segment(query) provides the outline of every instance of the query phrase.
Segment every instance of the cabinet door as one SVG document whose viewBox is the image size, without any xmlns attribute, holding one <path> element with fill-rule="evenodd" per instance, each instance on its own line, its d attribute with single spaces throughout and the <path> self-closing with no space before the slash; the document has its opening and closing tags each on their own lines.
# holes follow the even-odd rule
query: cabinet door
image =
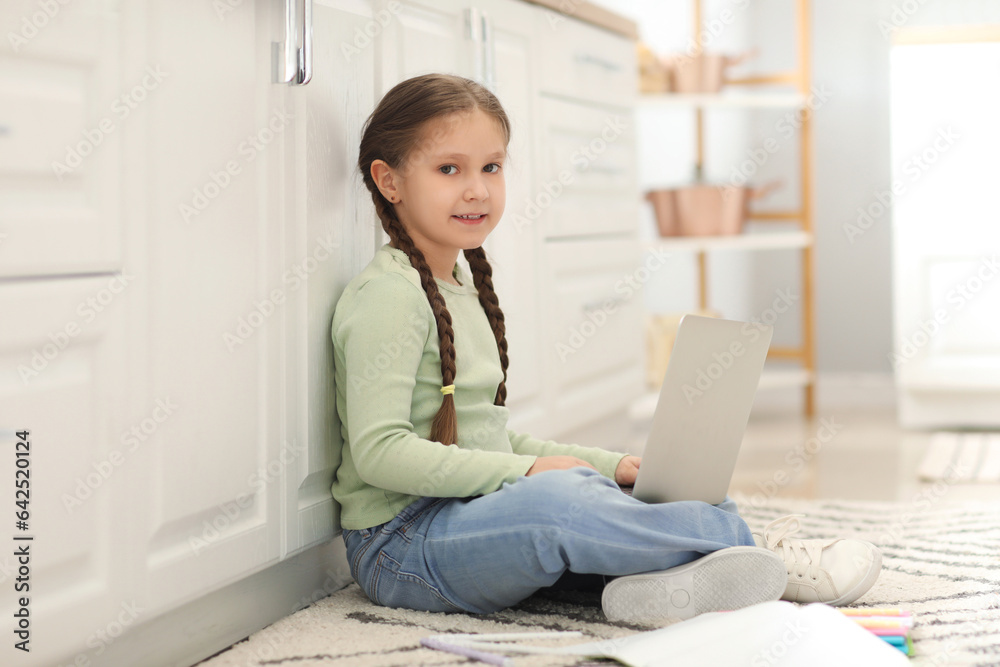
<svg viewBox="0 0 1000 667">
<path fill-rule="evenodd" d="M 555 434 L 578 429 L 581 425 L 624 409 L 643 392 L 642 286 L 661 265 L 663 260 L 643 262 L 635 238 L 622 237 L 593 240 L 552 241 L 545 244 L 544 257 L 546 292 L 543 306 L 550 315 L 545 332 L 547 373 L 552 383 L 549 424 Z"/>
<path fill-rule="evenodd" d="M 1000 98 L 994 86 L 983 86 L 976 73 L 1000 69 L 1000 42 L 900 45 L 892 53 L 892 134 L 893 192 L 878 196 L 893 201 L 895 339 L 890 361 L 895 369 L 900 396 L 900 419 L 904 426 L 1000 426 L 996 405 L 1000 399 L 1000 252 L 1000 230 L 996 223 L 994 193 L 995 156 L 1000 140 L 996 119 L 1000 113 Z"/>
<path fill-rule="evenodd" d="M 147 91 L 140 78 L 121 81 L 117 49 L 120 45 L 118 15 L 106 0 L 83 0 L 71 3 L 42 3 L 26 0 L 8 0 L 0 4 L 0 25 L 4 26 L 5 38 L 0 41 L 0 277 L 108 272 L 122 267 L 122 227 L 119 207 L 121 132 L 132 123 L 132 108 Z"/>
<path fill-rule="evenodd" d="M 532 8 L 520 2 L 495 0 L 481 5 L 488 25 L 486 48 L 492 52 L 485 62 L 495 64 L 491 73 L 495 94 L 503 106 L 511 124 L 511 137 L 506 164 L 506 205 L 502 220 L 484 244 L 494 270 L 494 285 L 505 316 L 509 361 L 506 403 L 511 411 L 510 427 L 515 430 L 533 433 L 546 416 L 542 400 L 542 383 L 538 273 L 540 231 L 532 214 L 537 203 L 536 135 L 537 85 L 533 65 L 536 61 L 531 29 Z"/>
<path fill-rule="evenodd" d="M 462 0 L 406 0 L 401 2 L 386 4 L 397 10 L 394 18 L 388 25 L 381 43 L 383 47 L 379 65 L 382 87 L 378 92 L 379 98 L 398 82 L 419 74 L 434 72 L 450 73 L 475 78 L 480 65 L 480 50 L 470 37 L 470 3 Z"/>
<path fill-rule="evenodd" d="M 48 665 L 85 648 L 88 637 L 96 650 L 97 633 L 120 615 L 124 606 L 143 606 L 131 552 L 136 543 L 122 530 L 132 509 L 123 490 L 135 465 L 135 449 L 121 430 L 124 380 L 123 299 L 129 283 L 113 276 L 83 278 L 0 282 L 0 360 L 0 446 L 5 454 L 0 461 L 0 483 L 10 511 L 4 533 L 6 545 L 0 558 L 0 613 L 8 622 L 7 639 L 0 648 L 0 664 Z M 15 431 L 30 430 L 27 506 L 15 508 Z M 15 649 L 12 631 L 16 599 L 28 598 L 31 636 L 28 655 Z M 28 581 L 16 582 L 21 564 L 14 549 L 27 548 L 30 560 Z M 15 532 L 14 511 L 28 511 L 27 527 Z M 14 542 L 12 533 L 32 540 Z"/>
<path fill-rule="evenodd" d="M 374 105 L 374 69 L 377 51 L 372 40 L 363 37 L 393 19 L 387 10 L 373 12 L 370 3 L 353 0 L 333 0 L 313 5 L 314 49 L 312 80 L 305 86 L 290 87 L 286 93 L 294 110 L 294 141 L 287 146 L 284 168 L 275 160 L 273 181 L 284 182 L 284 217 L 292 223 L 286 226 L 282 260 L 289 301 L 284 312 L 289 383 L 285 394 L 288 437 L 304 449 L 288 469 L 282 514 L 285 525 L 285 554 L 330 538 L 339 528 L 339 509 L 330 492 L 334 472 L 339 464 L 341 433 L 336 411 L 331 326 L 335 304 L 347 283 L 371 260 L 380 228 L 357 167 L 361 127 Z"/>
<path fill-rule="evenodd" d="M 586 104 L 545 97 L 541 101 L 541 115 L 543 155 L 541 160 L 548 182 L 558 186 L 560 195 L 554 198 L 544 216 L 543 233 L 549 238 L 622 233 L 636 234 L 639 207 L 638 202 L 634 117 L 631 109 Z"/>
<path fill-rule="evenodd" d="M 127 3 L 128 63 L 154 63 L 168 76 L 140 108 L 126 141 L 127 185 L 126 211 L 132 220 L 127 266 L 137 276 L 129 294 L 130 404 L 124 431 L 137 426 L 144 435 L 132 461 L 131 486 L 124 491 L 133 519 L 117 532 L 116 548 L 126 548 L 142 569 L 149 615 L 191 600 L 277 560 L 280 554 L 279 499 L 284 472 L 302 455 L 300 443 L 284 439 L 280 415 L 285 378 L 281 317 L 290 290 L 280 264 L 281 224 L 268 165 L 280 157 L 295 111 L 271 91 L 271 27 L 282 23 L 270 14 L 282 3 L 178 3 L 167 0 Z"/>
</svg>

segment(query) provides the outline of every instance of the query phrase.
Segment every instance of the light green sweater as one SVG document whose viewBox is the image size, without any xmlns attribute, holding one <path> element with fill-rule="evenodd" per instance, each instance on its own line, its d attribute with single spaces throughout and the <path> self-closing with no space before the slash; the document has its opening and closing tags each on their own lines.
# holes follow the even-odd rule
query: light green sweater
<svg viewBox="0 0 1000 667">
<path fill-rule="evenodd" d="M 332 324 L 337 408 L 343 443 L 331 493 L 341 505 L 341 525 L 351 530 L 385 523 L 421 496 L 468 497 L 488 494 L 526 474 L 538 456 L 569 455 L 586 460 L 611 479 L 624 453 L 541 440 L 506 429 L 510 410 L 492 403 L 503 376 L 495 339 L 471 277 L 457 262 L 453 273 L 461 287 L 436 279 L 452 318 L 456 352 L 455 400 L 459 443 L 447 446 L 428 440 L 431 424 L 443 398 L 438 336 L 430 304 L 405 253 L 386 244 L 378 250 L 369 265 L 349 283 L 337 304 Z"/>
</svg>

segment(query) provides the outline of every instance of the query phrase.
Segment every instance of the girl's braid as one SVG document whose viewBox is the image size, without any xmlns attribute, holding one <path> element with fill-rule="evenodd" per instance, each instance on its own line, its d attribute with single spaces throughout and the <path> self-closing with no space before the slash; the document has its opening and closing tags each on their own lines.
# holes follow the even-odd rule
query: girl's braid
<svg viewBox="0 0 1000 667">
<path fill-rule="evenodd" d="M 486 314 L 496 339 L 504 379 L 499 384 L 494 404 L 500 406 L 505 405 L 506 393 L 505 385 L 509 360 L 507 352 L 508 346 L 505 336 L 505 322 L 492 281 L 492 268 L 482 247 L 464 250 L 464 255 L 468 261 L 479 296 L 479 300 Z"/>
<path fill-rule="evenodd" d="M 418 271 L 424 289 L 436 320 L 439 342 L 443 386 L 454 384 L 456 369 L 454 338 L 452 319 L 430 269 L 422 252 L 415 245 L 397 216 L 394 208 L 376 191 L 372 196 L 378 216 L 384 222 L 383 227 L 389 236 L 393 246 L 405 252 L 409 258 L 412 266 Z M 430 439 L 448 445 L 457 443 L 457 416 L 455 410 L 453 394 L 443 395 L 442 404 L 432 423 Z"/>
</svg>

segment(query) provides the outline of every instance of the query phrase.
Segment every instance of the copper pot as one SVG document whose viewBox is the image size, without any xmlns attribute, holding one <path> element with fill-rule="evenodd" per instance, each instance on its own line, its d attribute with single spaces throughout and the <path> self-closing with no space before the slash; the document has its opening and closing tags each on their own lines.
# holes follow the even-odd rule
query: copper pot
<svg viewBox="0 0 1000 667">
<path fill-rule="evenodd" d="M 653 206 L 660 236 L 695 236 L 740 234 L 748 214 L 750 201 L 764 197 L 781 184 L 772 183 L 758 188 L 744 186 L 699 184 L 677 189 L 654 190 L 646 193 L 645 197 Z"/>
<path fill-rule="evenodd" d="M 720 93 L 725 81 L 725 72 L 727 68 L 739 64 L 756 56 L 759 52 L 755 49 L 739 55 L 729 56 L 718 53 L 699 53 L 695 55 L 675 54 L 664 59 L 672 77 L 672 91 L 679 93 Z"/>
</svg>

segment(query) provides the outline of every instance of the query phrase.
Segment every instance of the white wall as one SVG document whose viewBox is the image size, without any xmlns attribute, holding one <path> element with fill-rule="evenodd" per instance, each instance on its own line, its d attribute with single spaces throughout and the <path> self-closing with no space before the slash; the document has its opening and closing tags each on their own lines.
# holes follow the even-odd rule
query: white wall
<svg viewBox="0 0 1000 667">
<path fill-rule="evenodd" d="M 817 0 L 813 2 L 813 82 L 829 91 L 829 98 L 814 114 L 815 294 L 817 369 L 822 374 L 849 372 L 891 374 L 888 356 L 892 346 L 892 308 L 890 211 L 883 214 L 861 235 L 849 240 L 846 226 L 857 222 L 859 208 L 869 206 L 890 184 L 888 84 L 889 37 L 884 33 L 894 25 L 1000 23 L 1000 3 L 995 0 Z M 712 302 L 731 318 L 751 317 L 762 313 L 778 288 L 798 286 L 797 253 L 772 252 L 753 255 L 719 255 L 711 274 Z M 752 0 L 744 11 L 736 0 L 704 0 L 703 19 L 718 17 L 724 7 L 734 8 L 740 20 L 728 27 L 713 47 L 725 52 L 740 52 L 749 45 L 760 45 L 761 57 L 741 68 L 741 72 L 780 70 L 795 67 L 791 0 Z M 658 52 L 683 49 L 692 24 L 690 0 L 591 0 L 638 21 L 642 39 Z M 691 163 L 690 145 L 678 139 L 694 129 L 680 122 L 639 116 L 644 145 L 640 155 L 643 187 L 654 187 L 680 179 L 679 165 Z M 729 168 L 775 132 L 775 112 L 755 112 L 747 124 L 731 116 L 727 135 L 710 137 L 709 166 L 729 163 Z M 694 262 L 676 261 L 647 285 L 647 302 L 654 311 L 686 309 L 695 306 Z M 775 176 L 794 174 L 798 158 L 798 145 L 789 141 L 753 175 L 753 182 L 764 182 Z M 775 345 L 797 344 L 799 312 L 784 314 L 776 325 Z M 795 206 L 798 182 L 788 179 L 784 188 L 766 201 L 768 207 Z M 715 169 L 711 176 L 728 180 L 732 171 Z M 708 124 L 713 130 L 724 121 L 710 118 Z M 652 234 L 652 216 L 647 221 L 648 234 Z"/>
</svg>

